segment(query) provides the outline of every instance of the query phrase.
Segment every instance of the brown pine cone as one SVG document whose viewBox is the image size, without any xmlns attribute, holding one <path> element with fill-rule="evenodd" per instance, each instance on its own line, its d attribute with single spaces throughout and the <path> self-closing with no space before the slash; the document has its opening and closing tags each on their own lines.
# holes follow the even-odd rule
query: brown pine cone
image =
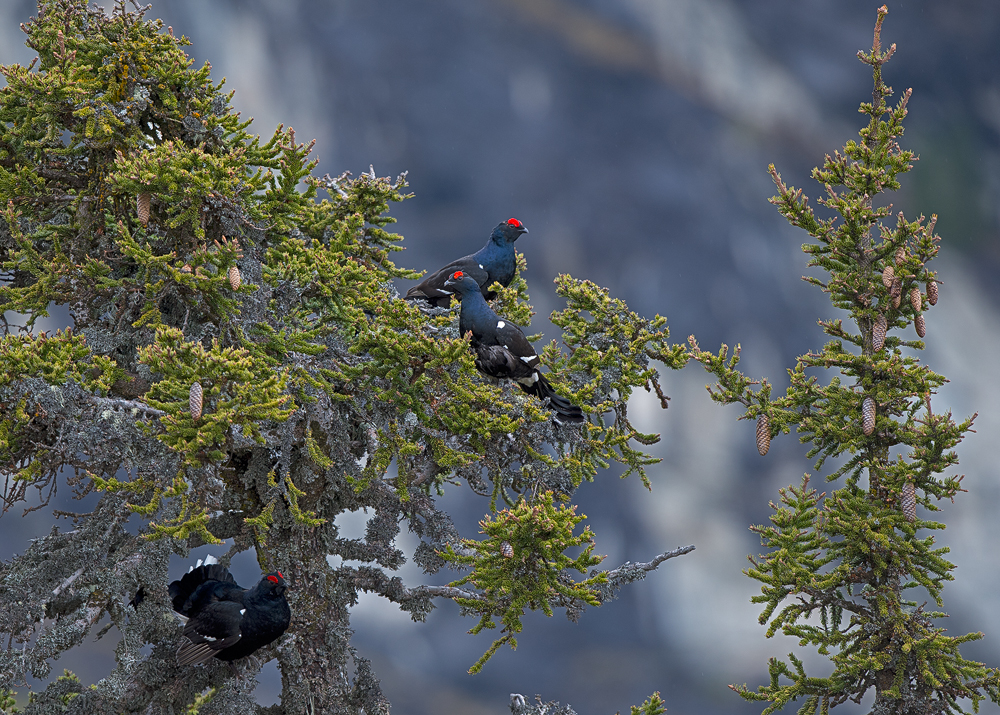
<svg viewBox="0 0 1000 715">
<path fill-rule="evenodd" d="M 198 420 L 202 414 L 203 400 L 203 389 L 200 383 L 196 382 L 191 385 L 189 393 L 189 410 L 193 419 Z"/>
<path fill-rule="evenodd" d="M 501 551 L 502 555 L 506 558 L 512 558 L 514 555 L 514 551 L 511 544 L 505 540 L 501 545 Z"/>
<path fill-rule="evenodd" d="M 921 293 L 917 287 L 913 287 L 910 292 L 909 297 L 911 305 L 916 313 L 921 313 L 922 305 Z"/>
<path fill-rule="evenodd" d="M 894 269 L 891 265 L 887 265 L 884 269 L 882 273 L 882 281 L 884 286 L 888 289 L 892 287 L 895 277 L 894 273 Z"/>
<path fill-rule="evenodd" d="M 938 302 L 938 285 L 936 281 L 928 281 L 927 283 L 926 290 L 928 303 L 933 306 Z"/>
<path fill-rule="evenodd" d="M 906 254 L 905 249 L 902 245 L 897 247 L 895 255 L 895 260 L 896 266 L 900 264 L 905 260 Z"/>
<path fill-rule="evenodd" d="M 873 349 L 876 353 L 884 347 L 885 340 L 887 329 L 887 321 L 884 315 L 879 315 L 872 329 L 872 343 Z"/>
<path fill-rule="evenodd" d="M 916 520 L 916 510 L 915 487 L 911 482 L 905 482 L 902 489 L 900 503 L 901 509 L 908 521 L 912 523 Z"/>
<path fill-rule="evenodd" d="M 924 316 L 920 314 L 916 316 L 914 323 L 915 327 L 917 333 L 920 338 L 924 338 L 926 334 L 926 329 Z"/>
<path fill-rule="evenodd" d="M 759 454 L 763 456 L 768 453 L 771 439 L 769 425 L 769 417 L 765 414 L 759 417 L 756 428 L 756 443 Z"/>
<path fill-rule="evenodd" d="M 874 400 L 870 397 L 865 397 L 862 406 L 862 413 L 863 423 L 862 421 L 863 432 L 866 436 L 870 435 L 874 432 L 875 424 L 876 408 Z"/>
<path fill-rule="evenodd" d="M 147 226 L 150 216 L 150 208 L 151 194 L 147 192 L 138 194 L 137 199 L 137 212 L 139 220 L 143 226 Z"/>
<path fill-rule="evenodd" d="M 897 310 L 900 306 L 901 302 L 902 282 L 900 278 L 895 278 L 890 289 L 890 296 L 892 300 L 892 307 Z"/>
<path fill-rule="evenodd" d="M 237 265 L 232 265 L 228 271 L 228 278 L 231 286 L 234 291 L 239 289 L 241 284 L 241 275 Z"/>
</svg>

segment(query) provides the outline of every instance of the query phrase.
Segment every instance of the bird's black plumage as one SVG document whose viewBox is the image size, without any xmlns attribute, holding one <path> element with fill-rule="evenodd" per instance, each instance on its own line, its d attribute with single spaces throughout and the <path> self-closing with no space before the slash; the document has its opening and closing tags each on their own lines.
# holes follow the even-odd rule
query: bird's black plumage
<svg viewBox="0 0 1000 715">
<path fill-rule="evenodd" d="M 496 296 L 487 290 L 495 281 L 506 287 L 513 279 L 516 273 L 516 258 L 513 244 L 521 234 L 528 233 L 528 229 L 517 219 L 512 218 L 499 224 L 493 231 L 486 245 L 475 253 L 456 260 L 428 276 L 418 284 L 409 289 L 405 299 L 423 299 L 429 301 L 434 307 L 449 307 L 453 292 L 444 285 L 451 275 L 457 271 L 461 271 L 475 280 L 488 299 Z"/>
<path fill-rule="evenodd" d="M 279 572 L 268 573 L 252 589 L 244 589 L 237 584 L 227 569 L 217 564 L 207 564 L 196 567 L 179 579 L 170 583 L 168 589 L 173 608 L 185 623 L 182 641 L 177 652 L 178 664 L 183 666 L 207 661 L 211 657 L 230 662 L 248 655 L 279 638 L 289 626 L 291 614 L 285 595 L 286 586 L 283 575 Z"/>
<path fill-rule="evenodd" d="M 538 368 L 540 361 L 535 351 L 520 328 L 497 315 L 486 301 L 477 282 L 459 271 L 454 273 L 445 283 L 445 287 L 449 288 L 461 296 L 461 309 L 458 327 L 462 336 L 471 331 L 472 337 L 471 345 L 476 352 L 476 366 L 482 373 L 498 378 L 514 379 L 524 391 L 543 399 L 548 399 L 560 422 L 584 422 L 584 416 L 581 408 L 555 392 L 551 385 Z"/>
</svg>

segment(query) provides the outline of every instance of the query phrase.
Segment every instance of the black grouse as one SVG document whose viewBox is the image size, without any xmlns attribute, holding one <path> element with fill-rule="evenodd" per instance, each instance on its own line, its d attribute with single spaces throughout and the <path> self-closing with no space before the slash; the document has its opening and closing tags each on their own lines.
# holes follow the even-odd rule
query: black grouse
<svg viewBox="0 0 1000 715">
<path fill-rule="evenodd" d="M 474 279 L 482 291 L 486 291 L 486 299 L 495 298 L 495 293 L 488 291 L 488 287 L 497 281 L 505 287 L 509 285 L 516 273 L 516 262 L 514 243 L 521 234 L 528 233 L 528 229 L 516 218 L 511 218 L 504 222 L 500 223 L 493 231 L 487 244 L 474 254 L 455 260 L 426 278 L 407 292 L 405 299 L 425 299 L 436 307 L 449 307 L 453 291 L 448 290 L 445 283 L 454 272 L 460 271 Z"/>
<path fill-rule="evenodd" d="M 269 573 L 250 589 L 240 587 L 226 568 L 216 563 L 206 563 L 191 570 L 180 579 L 170 583 L 168 588 L 173 607 L 184 624 L 182 641 L 177 651 L 177 663 L 182 666 L 204 662 L 213 657 L 229 662 L 246 656 L 279 638 L 290 625 L 291 611 L 284 594 L 286 589 L 284 578 L 280 571 Z"/>
<path fill-rule="evenodd" d="M 480 371 L 492 377 L 515 379 L 523 391 L 543 399 L 548 399 L 556 414 L 556 422 L 584 422 L 584 416 L 581 408 L 555 392 L 551 385 L 538 369 L 540 359 L 520 328 L 498 316 L 486 301 L 476 280 L 458 270 L 443 284 L 461 296 L 459 328 L 461 334 L 472 333 L 471 345 L 476 354 L 475 364 Z"/>
</svg>

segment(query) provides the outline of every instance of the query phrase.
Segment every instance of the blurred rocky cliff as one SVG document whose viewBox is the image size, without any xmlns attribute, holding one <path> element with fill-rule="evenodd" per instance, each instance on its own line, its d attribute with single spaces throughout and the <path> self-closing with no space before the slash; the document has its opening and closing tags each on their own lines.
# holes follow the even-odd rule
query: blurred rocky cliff
<svg viewBox="0 0 1000 715">
<path fill-rule="evenodd" d="M 408 171 L 414 197 L 395 210 L 407 249 L 398 261 L 412 268 L 432 268 L 480 247 L 497 221 L 516 215 L 532 232 L 518 243 L 528 258 L 528 281 L 540 326 L 557 303 L 550 281 L 560 271 L 599 282 L 642 314 L 665 314 L 676 341 L 695 333 L 705 349 L 741 342 L 746 371 L 785 386 L 785 367 L 824 339 L 815 321 L 834 312 L 821 293 L 803 283 L 805 235 L 790 228 L 766 200 L 774 193 L 765 166 L 773 161 L 788 182 L 817 194 L 809 169 L 857 133 L 859 103 L 870 97 L 871 76 L 854 54 L 869 45 L 878 2 L 852 0 L 312 0 L 158 0 L 149 12 L 194 41 L 189 53 L 237 92 L 233 103 L 268 136 L 278 122 L 294 126 L 300 139 L 315 138 L 320 173 Z M 671 715 L 760 712 L 727 690 L 726 683 L 764 682 L 767 657 L 794 650 L 786 638 L 766 640 L 749 599 L 757 589 L 740 571 L 759 546 L 746 527 L 765 520 L 779 489 L 811 469 L 795 436 L 779 437 L 764 460 L 755 453 L 753 427 L 708 400 L 705 374 L 695 365 L 665 378 L 672 405 L 665 413 L 643 398 L 633 406 L 640 426 L 663 433 L 650 494 L 636 480 L 605 473 L 577 493 L 611 565 L 693 542 L 698 548 L 574 625 L 561 618 L 529 617 L 518 652 L 503 651 L 475 678 L 464 672 L 487 645 L 447 603 L 424 624 L 413 624 L 388 604 L 366 599 L 355 609 L 356 646 L 375 666 L 396 713 L 503 713 L 510 691 L 570 702 L 581 715 L 613 713 L 660 689 Z M 910 216 L 940 214 L 942 300 L 928 315 L 926 362 L 951 379 L 934 405 L 962 416 L 978 411 L 977 431 L 958 449 L 969 495 L 942 507 L 957 578 L 944 592 L 951 633 L 981 630 L 988 636 L 964 652 L 1000 665 L 1000 519 L 1000 479 L 994 447 L 1000 428 L 1000 4 L 990 0 L 893 0 L 882 38 L 899 46 L 885 77 L 898 91 L 914 87 L 904 144 L 921 155 L 894 204 Z M 31 61 L 17 25 L 35 11 L 30 1 L 0 2 L 0 63 Z M 464 534 L 474 536 L 486 502 L 455 487 L 445 498 Z M 0 528 L 12 551 L 20 551 L 17 514 L 6 515 Z M 412 582 L 424 578 L 409 565 L 402 575 Z"/>
</svg>

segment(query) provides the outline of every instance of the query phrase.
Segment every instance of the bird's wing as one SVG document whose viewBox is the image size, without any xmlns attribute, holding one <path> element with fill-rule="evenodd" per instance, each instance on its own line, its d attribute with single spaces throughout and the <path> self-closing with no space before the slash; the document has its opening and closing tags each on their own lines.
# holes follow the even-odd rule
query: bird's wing
<svg viewBox="0 0 1000 715">
<path fill-rule="evenodd" d="M 507 322 L 502 318 L 496 317 L 496 326 L 483 332 L 481 339 L 474 339 L 473 346 L 477 354 L 476 365 L 483 372 L 494 377 L 533 381 L 540 361 L 532 346 L 518 326 Z"/>
<path fill-rule="evenodd" d="M 506 321 L 502 318 L 498 318 L 496 332 L 497 342 L 509 351 L 512 355 L 531 368 L 537 367 L 539 359 L 533 347 L 519 327 Z"/>
<path fill-rule="evenodd" d="M 418 284 L 407 291 L 406 298 L 420 298 L 424 297 L 434 299 L 452 295 L 454 292 L 444 287 L 444 283 L 457 271 L 461 271 L 474 279 L 480 286 L 484 286 L 489 274 L 477 261 L 474 256 L 470 255 L 456 260 L 450 263 L 428 276 Z"/>
<path fill-rule="evenodd" d="M 475 348 L 476 354 L 475 364 L 480 371 L 495 378 L 512 378 L 512 372 L 525 369 L 523 365 L 519 366 L 519 360 L 502 346 L 478 344 Z"/>
<path fill-rule="evenodd" d="M 217 653 L 237 643 L 241 637 L 241 623 L 244 611 L 242 604 L 232 601 L 218 601 L 209 604 L 188 620 L 182 632 L 183 637 L 177 652 L 178 665 L 183 666 L 205 662 Z"/>
</svg>

